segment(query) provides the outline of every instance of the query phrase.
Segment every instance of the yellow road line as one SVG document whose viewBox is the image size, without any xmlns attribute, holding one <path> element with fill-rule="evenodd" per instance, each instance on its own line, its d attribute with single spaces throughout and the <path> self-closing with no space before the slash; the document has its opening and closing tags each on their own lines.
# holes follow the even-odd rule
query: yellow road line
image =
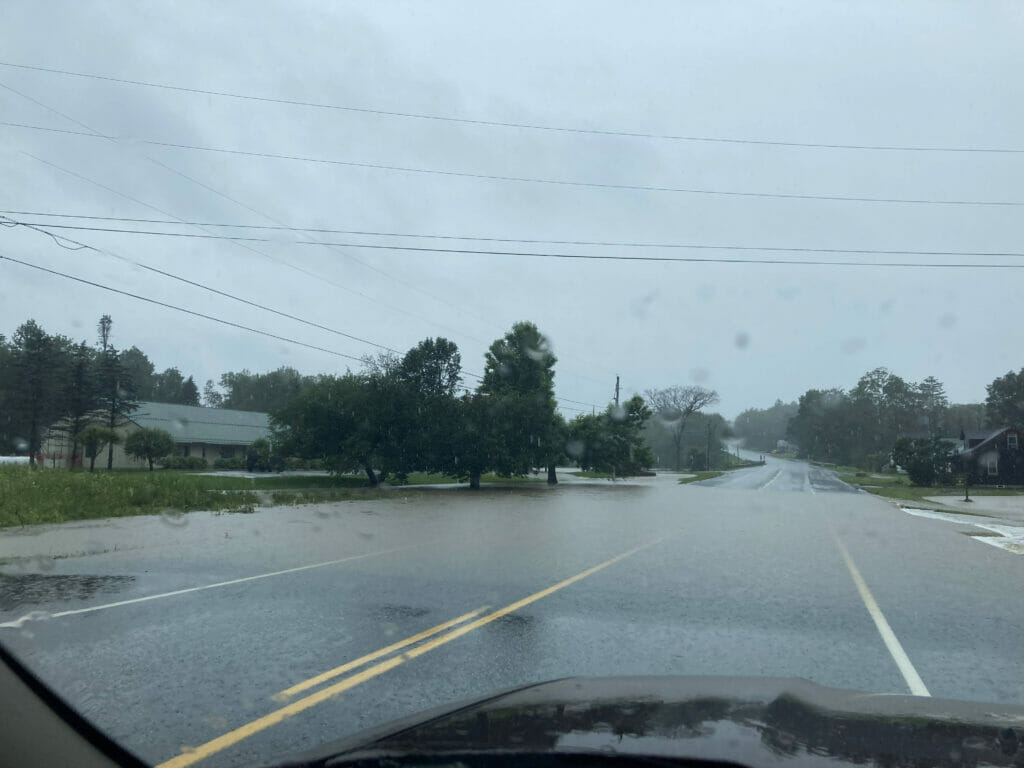
<svg viewBox="0 0 1024 768">
<path fill-rule="evenodd" d="M 634 548 L 569 578 L 451 631 L 400 655 L 390 658 L 246 724 L 197 747 L 188 749 L 178 756 L 160 764 L 154 768 L 184 768 L 238 743 L 243 740 L 375 677 L 383 674 L 409 661 L 517 610 L 565 588 L 641 551 L 662 541 L 662 537 Z"/>
<path fill-rule="evenodd" d="M 488 606 L 484 606 L 428 629 L 354 660 L 346 663 L 294 685 L 284 690 L 272 697 L 276 701 L 286 700 L 299 693 L 309 689 L 351 670 L 377 659 L 390 654 L 407 646 L 418 642 L 470 619 L 485 611 Z"/>
<path fill-rule="evenodd" d="M 762 491 L 768 487 L 777 480 L 782 473 L 782 469 L 779 469 L 773 477 L 763 485 L 758 488 L 759 491 Z"/>
</svg>

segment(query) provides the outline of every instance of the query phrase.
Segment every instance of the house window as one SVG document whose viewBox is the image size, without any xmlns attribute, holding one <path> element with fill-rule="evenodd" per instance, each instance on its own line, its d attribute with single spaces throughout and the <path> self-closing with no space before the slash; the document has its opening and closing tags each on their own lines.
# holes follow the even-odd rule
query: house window
<svg viewBox="0 0 1024 768">
<path fill-rule="evenodd" d="M 998 475 L 998 460 L 995 458 L 989 458 L 987 461 L 987 472 L 988 476 L 994 476 Z"/>
<path fill-rule="evenodd" d="M 202 458 L 206 459 L 206 446 L 204 443 L 201 447 L 201 452 Z"/>
<path fill-rule="evenodd" d="M 1007 435 L 1007 444 L 1008 448 L 1014 449 L 1018 449 L 1018 435 L 1015 433 L 1011 433 Z"/>
<path fill-rule="evenodd" d="M 183 456 L 188 457 L 190 454 L 190 447 L 187 443 L 183 448 Z"/>
</svg>

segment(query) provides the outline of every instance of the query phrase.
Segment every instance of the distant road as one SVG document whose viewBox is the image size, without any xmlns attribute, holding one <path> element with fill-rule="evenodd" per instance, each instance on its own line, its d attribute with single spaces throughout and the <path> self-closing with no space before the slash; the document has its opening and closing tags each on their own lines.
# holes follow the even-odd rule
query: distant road
<svg viewBox="0 0 1024 768">
<path fill-rule="evenodd" d="M 761 490 L 770 492 L 843 493 L 858 493 L 858 490 L 840 481 L 834 472 L 801 461 L 780 459 L 765 454 L 765 466 L 734 470 L 694 485 L 744 490 Z M 741 456 L 756 461 L 760 454 L 741 451 Z"/>
</svg>

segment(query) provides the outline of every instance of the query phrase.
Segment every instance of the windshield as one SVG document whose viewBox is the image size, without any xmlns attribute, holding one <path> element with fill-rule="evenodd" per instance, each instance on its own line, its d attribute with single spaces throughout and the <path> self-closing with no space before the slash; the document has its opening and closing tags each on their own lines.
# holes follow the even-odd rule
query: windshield
<svg viewBox="0 0 1024 768">
<path fill-rule="evenodd" d="M 1024 705 L 1024 364 L 1021 326 L 1024 16 L 1018 4 L 681 3 L 266 3 L 247 4 L 61 2 L 11 7 L 0 32 L 0 631 L 0 643 L 98 727 L 151 764 L 230 766 L 300 751 L 402 716 L 513 686 L 570 676 L 697 675 L 792 677 L 851 690 Z"/>
</svg>

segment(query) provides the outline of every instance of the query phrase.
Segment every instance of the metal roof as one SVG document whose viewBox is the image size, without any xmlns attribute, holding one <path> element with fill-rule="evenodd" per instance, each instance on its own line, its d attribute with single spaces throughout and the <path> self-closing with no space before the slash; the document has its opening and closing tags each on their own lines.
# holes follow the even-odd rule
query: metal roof
<svg viewBox="0 0 1024 768">
<path fill-rule="evenodd" d="M 269 416 L 265 413 L 151 402 L 140 402 L 138 408 L 130 417 L 131 421 L 141 427 L 161 429 L 170 433 L 178 443 L 201 443 L 217 445 L 248 445 L 257 439 L 269 437 Z"/>
</svg>

